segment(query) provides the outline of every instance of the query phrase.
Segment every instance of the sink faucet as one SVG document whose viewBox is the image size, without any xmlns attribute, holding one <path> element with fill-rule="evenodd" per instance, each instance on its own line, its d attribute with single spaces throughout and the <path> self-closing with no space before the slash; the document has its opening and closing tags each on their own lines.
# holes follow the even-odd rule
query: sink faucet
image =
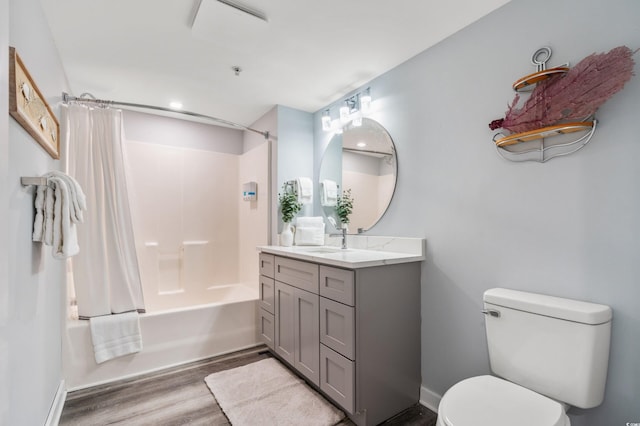
<svg viewBox="0 0 640 426">
<path fill-rule="evenodd" d="M 341 236 L 342 238 L 341 243 L 342 241 L 342 245 L 341 248 L 343 249 L 347 249 L 347 243 L 346 236 L 347 228 L 343 227 L 342 229 L 341 227 L 341 233 L 337 233 L 329 234 L 331 236 Z"/>
</svg>

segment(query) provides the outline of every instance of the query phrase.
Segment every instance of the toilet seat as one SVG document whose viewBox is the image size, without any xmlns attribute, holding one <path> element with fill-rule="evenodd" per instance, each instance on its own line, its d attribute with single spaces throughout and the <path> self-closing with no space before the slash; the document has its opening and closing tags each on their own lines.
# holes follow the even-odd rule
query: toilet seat
<svg viewBox="0 0 640 426">
<path fill-rule="evenodd" d="M 561 404 L 540 394 L 505 380 L 488 375 L 466 379 L 456 384 L 447 391 L 441 400 L 438 411 L 438 426 L 570 426 L 570 421 Z"/>
</svg>

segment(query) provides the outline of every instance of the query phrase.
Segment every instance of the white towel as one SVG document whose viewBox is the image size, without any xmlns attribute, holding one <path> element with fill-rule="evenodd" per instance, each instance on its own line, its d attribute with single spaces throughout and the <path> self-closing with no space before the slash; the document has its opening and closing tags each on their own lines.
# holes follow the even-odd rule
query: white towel
<svg viewBox="0 0 640 426">
<path fill-rule="evenodd" d="M 71 219 L 71 203 L 69 189 L 64 179 L 57 177 L 48 177 L 49 185 L 53 187 L 55 200 L 54 204 L 53 223 L 53 238 L 52 242 L 53 250 L 53 256 L 58 259 L 62 259 L 73 256 L 79 253 L 79 248 L 77 238 L 77 232 L 75 223 Z"/>
<path fill-rule="evenodd" d="M 324 245 L 325 229 L 324 221 L 322 217 L 300 217 L 296 219 L 295 240 L 295 244 L 299 246 L 308 245 Z"/>
<path fill-rule="evenodd" d="M 58 259 L 63 259 L 74 255 L 79 252 L 77 237 L 76 223 L 83 222 L 83 210 L 86 210 L 86 198 L 79 184 L 71 177 L 61 172 L 53 171 L 44 175 L 47 179 L 47 186 L 37 186 L 35 201 L 36 212 L 32 240 L 53 246 L 53 256 Z"/>
<path fill-rule="evenodd" d="M 310 204 L 313 200 L 313 181 L 310 179 L 312 178 L 304 177 L 297 178 L 298 194 L 298 202 L 305 204 Z"/>
<path fill-rule="evenodd" d="M 136 311 L 119 314 L 108 315 L 90 318 L 90 327 L 95 359 L 98 364 L 114 358 L 141 351 L 142 349 L 142 341 L 139 322 L 139 315 Z"/>
<path fill-rule="evenodd" d="M 36 213 L 34 221 L 34 228 L 32 238 L 33 241 L 42 242 L 44 238 L 44 211 L 46 192 L 47 187 L 44 185 L 40 185 L 36 187 L 35 207 Z"/>
<path fill-rule="evenodd" d="M 321 205 L 324 206 L 331 207 L 336 206 L 338 193 L 337 183 L 332 180 L 326 179 L 321 182 L 322 189 L 321 196 Z"/>
<path fill-rule="evenodd" d="M 64 173 L 57 171 L 51 171 L 45 176 L 50 177 L 58 177 L 65 181 L 68 187 L 71 205 L 70 206 L 71 220 L 75 223 L 83 223 L 83 216 L 82 211 L 86 209 L 86 197 L 79 183 L 72 177 Z"/>
</svg>

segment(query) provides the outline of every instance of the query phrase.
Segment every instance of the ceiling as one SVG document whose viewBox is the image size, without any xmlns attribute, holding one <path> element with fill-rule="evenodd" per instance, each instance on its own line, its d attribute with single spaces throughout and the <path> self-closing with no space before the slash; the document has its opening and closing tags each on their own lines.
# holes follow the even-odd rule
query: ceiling
<svg viewBox="0 0 640 426">
<path fill-rule="evenodd" d="M 275 105 L 282 105 L 309 112 L 318 110 L 440 41 L 509 1 L 503 0 L 232 0 L 266 16 L 266 22 L 236 9 L 216 0 L 41 0 L 74 96 L 89 92 L 99 98 L 167 107 L 171 101 L 181 101 L 185 110 L 218 117 L 249 126 Z M 236 65 L 243 70 L 237 76 L 233 69 Z"/>
</svg>

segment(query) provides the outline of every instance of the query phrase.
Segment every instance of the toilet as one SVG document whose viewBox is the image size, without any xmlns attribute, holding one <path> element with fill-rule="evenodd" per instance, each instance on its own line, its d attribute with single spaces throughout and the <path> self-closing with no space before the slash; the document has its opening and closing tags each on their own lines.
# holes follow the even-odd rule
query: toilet
<svg viewBox="0 0 640 426">
<path fill-rule="evenodd" d="M 569 407 L 592 408 L 602 404 L 607 373 L 612 315 L 611 307 L 603 305 L 501 288 L 486 290 L 483 298 L 486 330 L 491 371 L 496 375 L 483 375 L 462 380 L 450 388 L 443 396 L 439 404 L 437 426 L 571 426 L 566 412 Z"/>
</svg>

